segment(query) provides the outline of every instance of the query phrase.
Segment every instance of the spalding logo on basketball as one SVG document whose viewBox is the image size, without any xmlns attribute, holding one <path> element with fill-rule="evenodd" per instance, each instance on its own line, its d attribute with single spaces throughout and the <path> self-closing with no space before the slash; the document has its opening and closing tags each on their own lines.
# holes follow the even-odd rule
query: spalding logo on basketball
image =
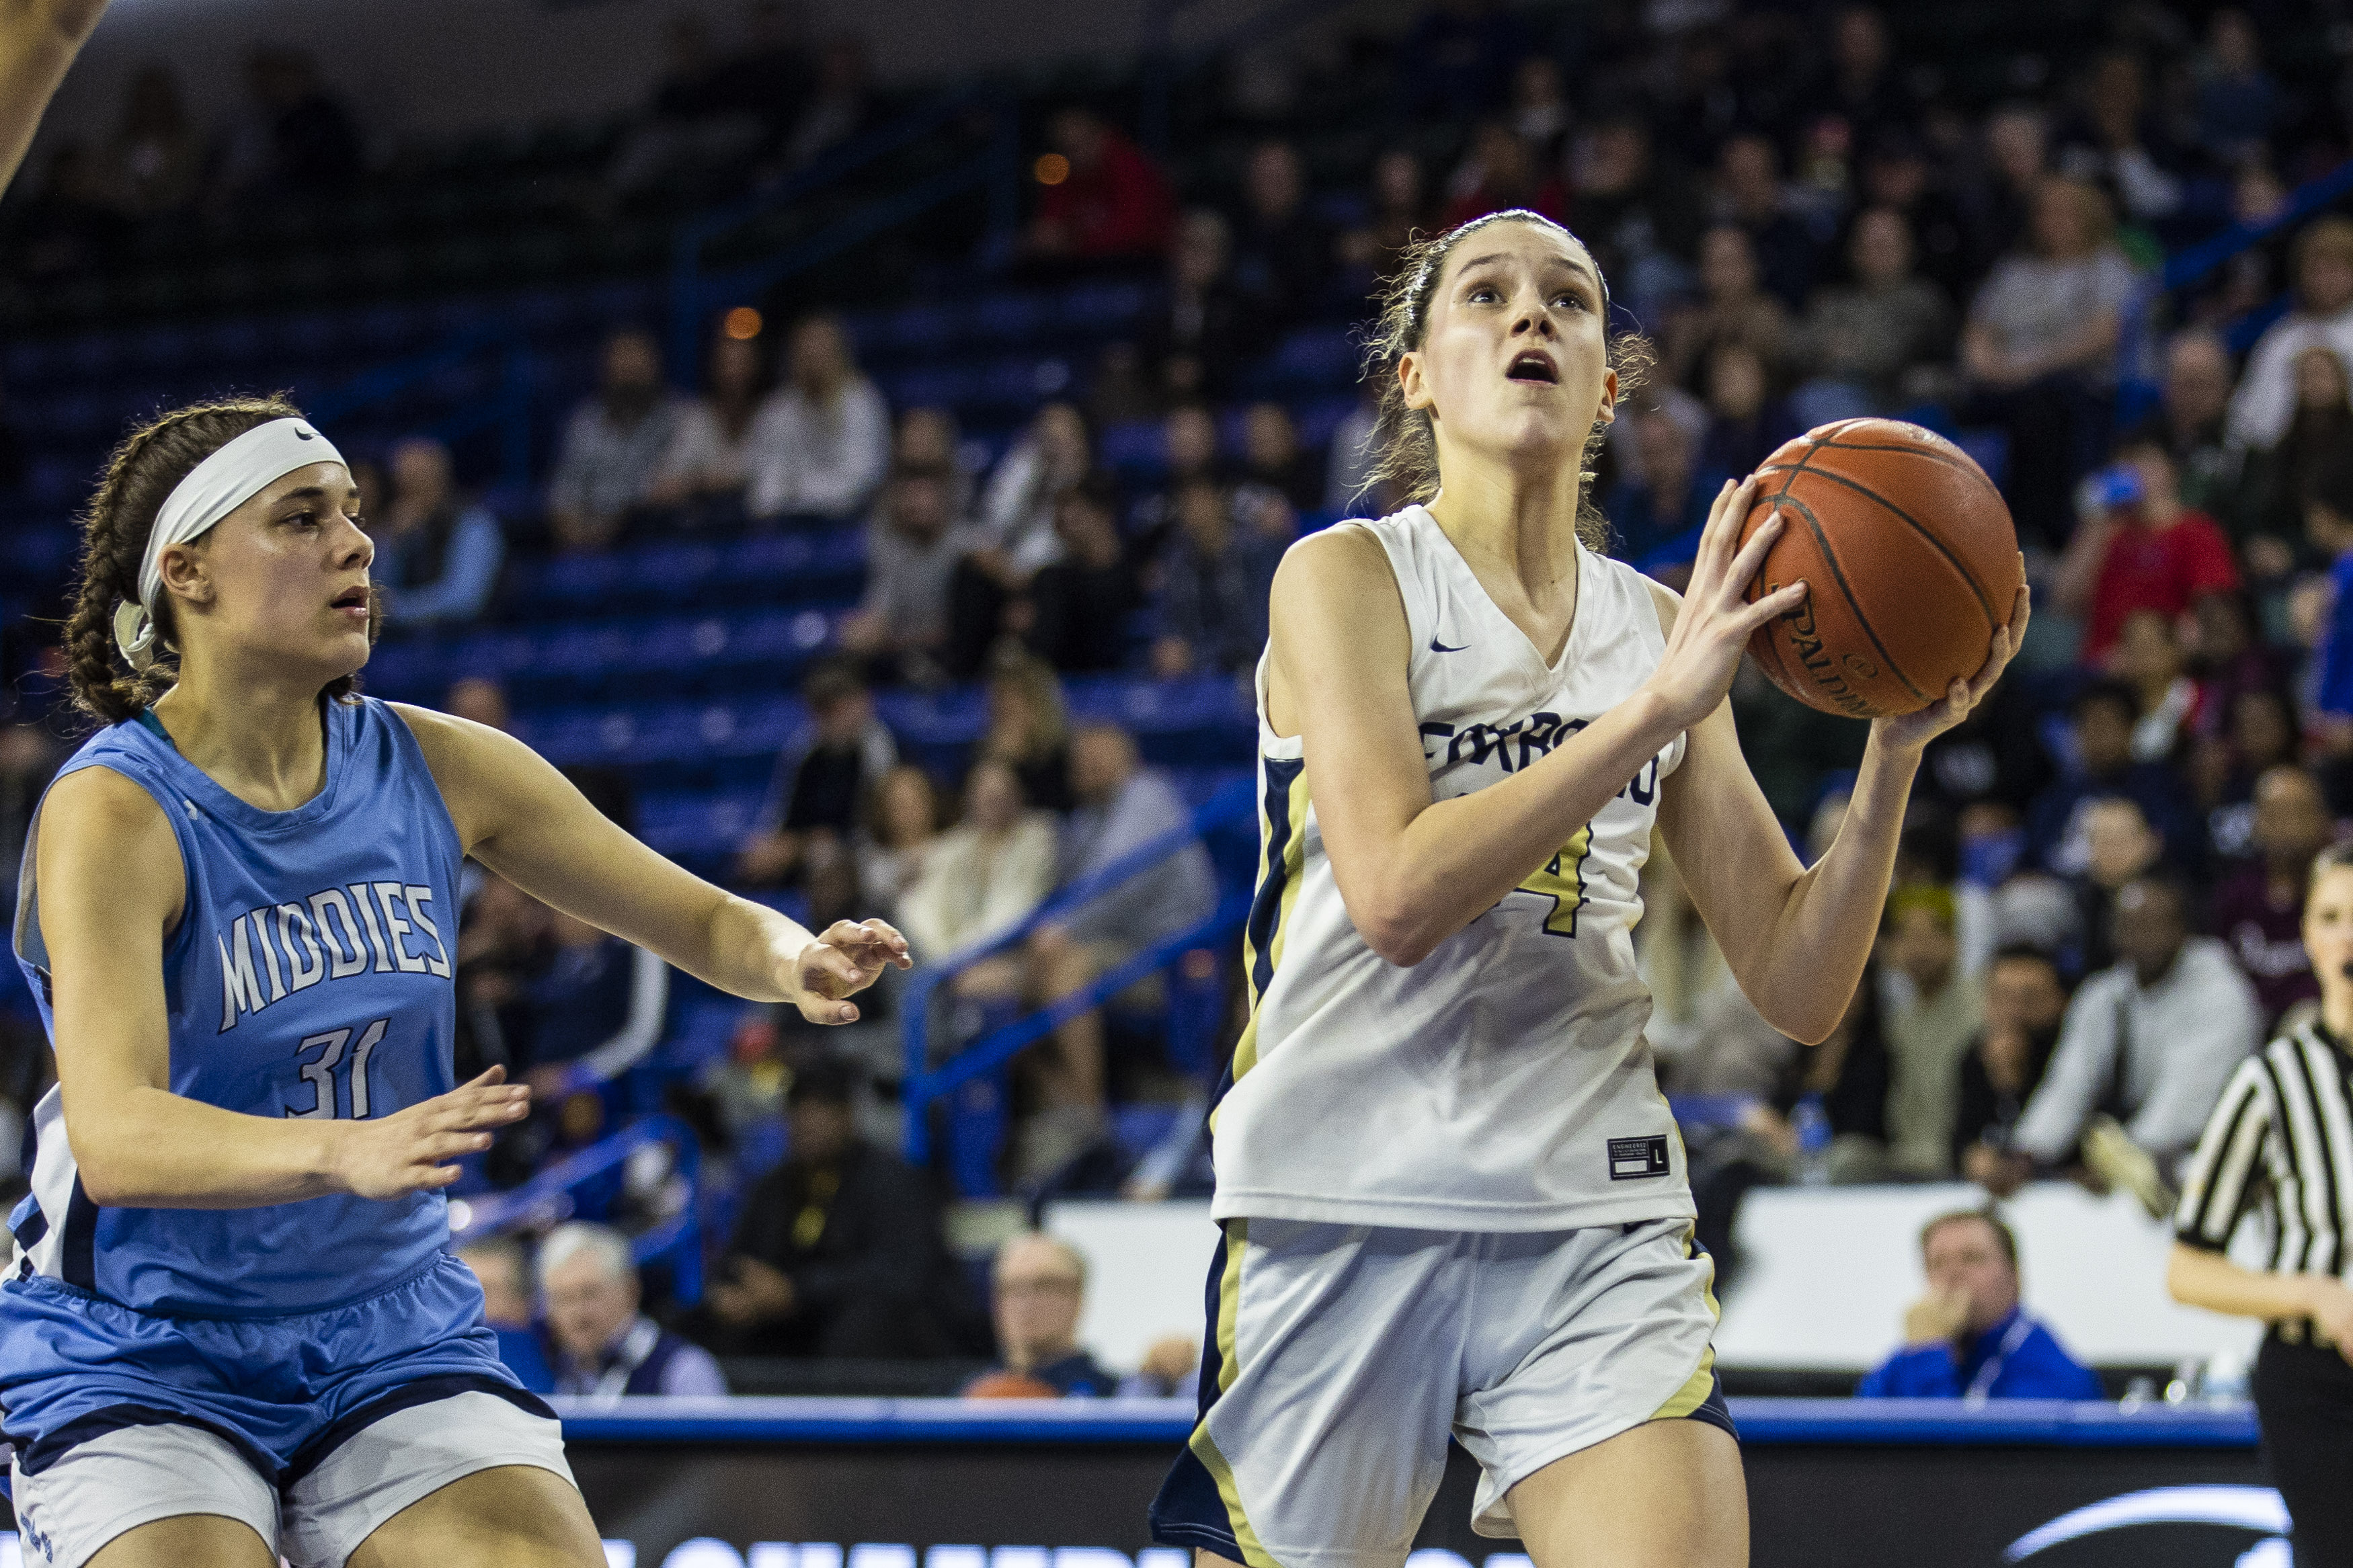
<svg viewBox="0 0 2353 1568">
<path fill-rule="evenodd" d="M 1865 719 L 1910 713 L 1943 698 L 1952 678 L 1969 679 L 1985 664 L 1994 631 L 2007 623 L 2023 576 L 2009 508 L 1979 466 L 1957 447 L 1917 425 L 1865 417 L 1824 426 L 1782 446 L 1758 468 L 1759 495 L 1743 525 L 1742 541 L 1778 510 L 1788 521 L 1746 595 L 1750 601 L 1802 578 L 1810 588 L 1803 605 L 1756 631 L 1748 649 L 1772 682 L 1794 698 L 1823 711 Z"/>
</svg>

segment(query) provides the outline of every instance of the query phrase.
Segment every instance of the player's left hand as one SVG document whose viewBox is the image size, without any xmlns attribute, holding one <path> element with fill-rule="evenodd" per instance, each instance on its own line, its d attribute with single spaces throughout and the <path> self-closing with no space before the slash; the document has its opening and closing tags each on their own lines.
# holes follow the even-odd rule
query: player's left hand
<svg viewBox="0 0 2353 1568">
<path fill-rule="evenodd" d="M 854 1022 L 860 1016 L 858 1008 L 845 999 L 874 983 L 885 967 L 913 968 L 905 937 L 887 922 L 876 918 L 861 921 L 839 921 L 801 951 L 793 963 L 790 990 L 803 1016 L 814 1024 L 835 1025 Z"/>
<path fill-rule="evenodd" d="M 2022 583 L 2015 598 L 2008 625 L 1994 631 L 1986 660 L 1975 676 L 1965 681 L 1957 678 L 1950 683 L 1945 699 L 1911 714 L 1873 721 L 1872 743 L 1884 749 L 1916 755 L 1928 742 L 1963 721 L 1990 690 L 2022 642 L 2031 616 L 2031 590 Z"/>
</svg>

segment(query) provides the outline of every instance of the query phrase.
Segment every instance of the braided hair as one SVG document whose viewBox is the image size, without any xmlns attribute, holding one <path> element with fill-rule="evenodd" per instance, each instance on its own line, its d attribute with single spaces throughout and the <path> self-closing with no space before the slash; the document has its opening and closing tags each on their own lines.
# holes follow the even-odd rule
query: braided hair
<svg viewBox="0 0 2353 1568">
<path fill-rule="evenodd" d="M 119 604 L 138 599 L 140 570 L 156 517 L 172 490 L 205 458 L 244 433 L 274 420 L 301 416 L 284 395 L 190 405 L 171 410 L 132 432 L 116 447 L 80 521 L 83 542 L 75 601 L 66 621 L 64 640 L 70 686 L 77 706 L 101 724 L 135 718 L 174 686 L 179 675 L 179 653 L 174 639 L 173 606 L 167 595 L 156 606 L 156 660 L 145 671 L 133 670 L 119 655 L 113 640 L 113 614 Z M 340 700 L 356 700 L 356 675 L 342 677 L 325 687 L 325 695 Z M 380 626 L 380 601 L 371 594 L 369 635 L 372 644 Z"/>
<path fill-rule="evenodd" d="M 1438 235 L 1414 237 L 1400 252 L 1397 270 L 1382 289 L 1363 364 L 1363 374 L 1380 388 L 1372 445 L 1377 456 L 1366 487 L 1394 486 L 1406 502 L 1425 502 L 1438 493 L 1440 482 L 1434 431 L 1429 411 L 1408 406 L 1398 368 L 1403 354 L 1419 350 L 1426 341 L 1431 303 L 1446 264 L 1456 247 L 1472 232 L 1503 221 L 1542 226 L 1574 240 L 1567 229 L 1539 214 L 1522 208 L 1484 215 Z M 1592 492 L 1596 467 L 1607 438 L 1608 422 L 1598 418 L 1580 454 L 1580 495 L 1577 526 L 1580 540 L 1590 549 L 1600 551 L 1609 543 L 1609 527 Z M 1619 401 L 1625 404 L 1642 385 L 1656 359 L 1651 345 L 1637 331 L 1607 335 L 1607 363 L 1619 376 Z"/>
</svg>

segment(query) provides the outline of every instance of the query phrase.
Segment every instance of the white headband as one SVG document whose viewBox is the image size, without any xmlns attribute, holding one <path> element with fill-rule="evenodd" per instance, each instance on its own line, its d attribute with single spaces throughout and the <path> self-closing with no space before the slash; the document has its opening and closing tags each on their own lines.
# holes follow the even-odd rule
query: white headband
<svg viewBox="0 0 2353 1568">
<path fill-rule="evenodd" d="M 123 602 L 115 612 L 113 627 L 116 643 L 134 669 L 145 670 L 153 661 L 156 637 L 154 612 L 162 589 L 160 557 L 168 546 L 195 541 L 276 479 L 313 463 L 345 461 L 333 445 L 303 420 L 289 417 L 272 420 L 235 437 L 203 459 L 165 498 L 151 531 L 140 570 L 138 600 Z"/>
</svg>

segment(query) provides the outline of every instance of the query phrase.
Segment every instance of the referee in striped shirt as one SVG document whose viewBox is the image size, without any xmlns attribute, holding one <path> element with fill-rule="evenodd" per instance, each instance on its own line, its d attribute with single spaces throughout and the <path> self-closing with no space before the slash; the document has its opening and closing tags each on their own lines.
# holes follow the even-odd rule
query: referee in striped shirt
<svg viewBox="0 0 2353 1568">
<path fill-rule="evenodd" d="M 2293 1520 L 2294 1562 L 2301 1568 L 2353 1568 L 2353 1291 L 2345 1281 L 2353 1271 L 2353 846 L 2337 846 L 2316 858 L 2307 885 L 2302 935 L 2322 989 L 2320 1017 L 2292 1031 L 2240 1064 L 2211 1117 L 2188 1171 L 2178 1214 L 2168 1288 L 2183 1303 L 2269 1322 L 2252 1381 L 2265 1459 Z M 2223 1255 L 2234 1230 L 2249 1211 L 2261 1212 L 2271 1245 L 2262 1270 L 2241 1268 Z"/>
</svg>

